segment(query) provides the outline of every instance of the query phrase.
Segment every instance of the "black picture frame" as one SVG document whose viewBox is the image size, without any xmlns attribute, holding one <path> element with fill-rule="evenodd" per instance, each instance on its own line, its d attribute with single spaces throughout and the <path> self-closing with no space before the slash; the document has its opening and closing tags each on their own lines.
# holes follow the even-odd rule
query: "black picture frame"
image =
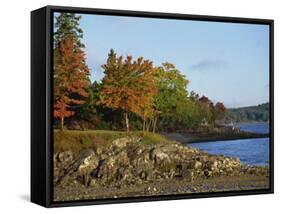
<svg viewBox="0 0 281 214">
<path fill-rule="evenodd" d="M 45 207 L 54 207 L 84 205 L 135 202 L 198 198 L 234 196 L 274 193 L 274 74 L 274 21 L 267 19 L 258 19 L 196 15 L 165 13 L 137 11 L 113 10 L 106 9 L 52 6 L 47 6 L 31 12 L 31 201 Z M 53 12 L 72 12 L 84 14 L 96 14 L 116 16 L 144 17 L 153 18 L 192 20 L 196 20 L 231 23 L 243 23 L 268 25 L 270 29 L 270 91 L 270 188 L 263 190 L 252 190 L 238 191 L 218 192 L 200 193 L 181 195 L 157 196 L 129 198 L 107 199 L 102 199 L 86 201 L 53 202 L 52 199 L 53 194 L 52 181 L 53 172 L 52 167 L 53 146 L 51 142 L 53 137 L 52 130 L 52 68 L 53 20 Z"/>
</svg>

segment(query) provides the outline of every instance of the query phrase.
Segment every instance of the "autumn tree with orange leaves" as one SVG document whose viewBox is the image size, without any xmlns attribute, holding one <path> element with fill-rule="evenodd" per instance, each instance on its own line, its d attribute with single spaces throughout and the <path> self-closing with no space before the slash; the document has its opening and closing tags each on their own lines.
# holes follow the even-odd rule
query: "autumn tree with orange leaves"
<svg viewBox="0 0 281 214">
<path fill-rule="evenodd" d="M 57 49 L 54 53 L 54 73 L 53 77 L 54 83 L 54 117 L 60 119 L 61 123 L 61 130 L 64 126 L 64 119 L 71 116 L 75 114 L 74 108 L 86 102 L 82 99 L 88 96 L 87 90 L 86 90 L 90 83 L 90 81 L 88 77 L 89 73 L 89 69 L 85 63 L 85 53 L 80 49 L 78 49 L 74 38 L 70 37 L 60 41 Z"/>
<path fill-rule="evenodd" d="M 104 69 L 105 76 L 102 81 L 102 87 L 100 93 L 100 103 L 108 107 L 108 108 L 122 110 L 123 112 L 127 132 L 130 129 L 128 113 L 132 112 L 142 117 L 144 124 L 146 119 L 152 110 L 153 98 L 157 91 L 155 84 L 154 78 L 154 74 L 155 70 L 151 61 L 145 60 L 141 57 L 135 60 L 131 56 L 127 56 L 124 61 L 122 56 L 117 57 L 115 53 L 111 48 L 106 64 L 101 67 Z"/>
</svg>

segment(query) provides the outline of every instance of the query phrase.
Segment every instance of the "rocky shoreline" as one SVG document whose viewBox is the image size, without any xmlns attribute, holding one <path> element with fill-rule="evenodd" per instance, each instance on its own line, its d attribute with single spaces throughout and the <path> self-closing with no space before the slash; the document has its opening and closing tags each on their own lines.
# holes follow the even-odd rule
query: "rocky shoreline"
<svg viewBox="0 0 281 214">
<path fill-rule="evenodd" d="M 168 139 L 171 140 L 186 144 L 193 143 L 203 142 L 222 141 L 230 140 L 245 139 L 264 138 L 269 137 L 269 134 L 255 133 L 253 133 L 242 131 L 237 132 L 233 131 L 228 132 L 224 131 L 214 131 L 197 133 L 193 133 L 182 131 L 178 131 L 180 132 L 164 132 L 160 134 L 162 135 Z"/>
<path fill-rule="evenodd" d="M 98 146 L 91 148 L 84 149 L 77 153 L 70 150 L 54 153 L 54 201 L 80 200 L 102 198 L 111 198 L 141 196 L 194 193 L 199 192 L 208 192 L 253 189 L 265 189 L 269 187 L 269 167 L 253 167 L 242 164 L 239 159 L 228 157 L 221 155 L 211 155 L 198 150 L 173 141 L 163 143 L 151 144 L 144 144 L 141 137 L 123 137 L 114 140 L 106 146 Z"/>
</svg>

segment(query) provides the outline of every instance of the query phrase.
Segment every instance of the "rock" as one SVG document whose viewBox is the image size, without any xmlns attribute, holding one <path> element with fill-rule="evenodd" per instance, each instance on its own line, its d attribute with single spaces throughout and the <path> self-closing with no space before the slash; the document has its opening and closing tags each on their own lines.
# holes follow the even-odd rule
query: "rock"
<svg viewBox="0 0 281 214">
<path fill-rule="evenodd" d="M 135 152 L 136 152 L 136 155 L 140 155 L 144 150 L 145 149 L 138 147 L 140 148 L 137 148 Z"/>
<path fill-rule="evenodd" d="M 146 171 L 151 170 L 154 166 L 154 164 L 153 160 L 150 159 L 150 154 L 149 150 L 144 150 L 141 154 L 137 155 L 136 156 L 135 149 L 134 151 L 130 151 L 129 150 L 128 155 L 130 158 L 130 165 L 134 167 L 134 168 L 139 170 L 140 171 Z"/>
<path fill-rule="evenodd" d="M 155 148 L 151 150 L 150 153 L 150 159 L 155 161 L 158 164 L 164 161 L 166 162 L 164 163 L 170 162 L 170 160 L 169 155 L 161 150 L 161 148 Z"/>
<path fill-rule="evenodd" d="M 155 180 L 155 171 L 151 170 L 147 170 L 149 171 L 146 171 L 146 176 L 145 180 L 147 181 L 151 181 Z"/>
<path fill-rule="evenodd" d="M 146 180 L 147 176 L 147 173 L 145 171 L 141 171 L 141 174 L 140 172 L 139 176 L 142 180 Z"/>
<path fill-rule="evenodd" d="M 57 166 L 58 160 L 57 162 L 58 157 L 58 153 L 55 153 L 53 156 L 53 162 L 54 166 Z"/>
<path fill-rule="evenodd" d="M 96 145 L 95 152 L 97 155 L 101 155 L 103 153 L 103 149 L 101 147 L 97 146 Z"/>
<path fill-rule="evenodd" d="M 91 171 L 97 167 L 98 161 L 94 151 L 91 149 L 87 149 L 82 151 L 81 151 L 75 160 L 66 168 L 61 171 L 64 173 L 60 175 L 58 181 L 60 183 L 65 183 L 72 182 L 77 179 L 84 183 L 86 185 L 88 185 L 89 178 Z"/>
<path fill-rule="evenodd" d="M 64 165 L 66 165 L 70 163 L 73 159 L 73 155 L 72 151 L 64 151 L 66 152 L 62 152 L 57 155 L 58 159 L 58 161 Z"/>
<path fill-rule="evenodd" d="M 122 138 L 119 138 L 112 141 L 112 148 L 115 149 L 121 149 L 125 147 L 126 147 L 127 144 L 132 142 L 137 143 L 141 140 L 141 138 L 133 137 L 126 137 Z"/>
<path fill-rule="evenodd" d="M 115 148 L 120 148 L 118 149 L 123 148 L 124 148 L 130 140 L 128 137 L 124 137 L 126 138 L 119 138 L 113 141 L 112 142 L 112 147 Z"/>
<path fill-rule="evenodd" d="M 212 165 L 212 166 L 213 169 L 217 169 L 218 165 L 218 161 L 216 160 L 215 160 Z"/>
<path fill-rule="evenodd" d="M 204 170 L 204 174 L 206 177 L 210 177 L 212 175 L 212 171 L 206 170 Z"/>
<path fill-rule="evenodd" d="M 157 181 L 161 182 L 168 179 L 183 179 L 188 182 L 198 178 L 205 178 L 222 175 L 226 176 L 239 175 L 239 173 L 250 174 L 264 175 L 268 174 L 268 169 L 257 167 L 247 167 L 241 164 L 240 160 L 236 158 L 232 158 L 221 155 L 211 155 L 177 143 L 163 144 L 153 144 L 149 145 L 138 143 L 141 139 L 139 138 L 125 137 L 114 140 L 110 146 L 96 146 L 95 149 L 87 149 L 82 151 L 75 155 L 70 151 L 63 152 L 54 154 L 54 184 L 61 183 L 67 185 L 72 184 L 76 182 L 80 185 L 91 186 L 95 187 L 101 185 L 115 187 L 119 188 L 120 186 L 125 185 L 148 183 L 151 181 Z M 154 191 L 152 187 L 150 191 Z"/>
<path fill-rule="evenodd" d="M 225 170 L 227 174 L 231 174 L 233 172 L 233 168 L 231 167 L 227 167 L 229 168 L 225 168 L 227 169 Z"/>
<path fill-rule="evenodd" d="M 65 171 L 67 171 L 67 170 L 72 163 L 73 161 L 73 153 L 70 151 L 66 151 L 64 152 L 56 153 L 53 158 L 54 169 L 53 170 L 53 180 L 54 184 L 58 183 L 63 176 L 64 178 Z"/>
<path fill-rule="evenodd" d="M 96 175 L 99 179 L 103 180 L 104 184 L 105 182 L 106 184 L 107 180 L 118 179 L 122 179 L 120 178 L 126 179 L 123 177 L 127 175 L 125 174 L 130 172 L 124 169 L 130 166 L 129 164 L 129 160 L 126 151 L 122 151 L 117 154 L 113 156 L 110 156 L 100 163 L 98 171 Z"/>
<path fill-rule="evenodd" d="M 53 182 L 56 183 L 59 181 L 60 169 L 58 167 L 54 167 L 53 174 Z"/>
<path fill-rule="evenodd" d="M 203 164 L 199 161 L 195 161 L 194 166 L 195 169 L 201 169 L 202 165 Z"/>
<path fill-rule="evenodd" d="M 193 192 L 197 192 L 198 188 L 194 187 L 192 187 L 191 190 Z"/>
<path fill-rule="evenodd" d="M 90 152 L 87 156 L 80 160 L 80 165 L 78 166 L 78 170 L 79 174 L 88 174 L 98 166 L 99 160 L 98 160 L 96 155 L 94 151 Z"/>
<path fill-rule="evenodd" d="M 115 177 L 119 180 L 124 181 L 130 180 L 129 179 L 131 176 L 130 170 L 129 169 L 124 167 L 120 167 L 119 169 L 118 167 L 117 173 L 117 177 Z"/>
<path fill-rule="evenodd" d="M 97 186 L 97 180 L 95 179 L 91 179 L 89 186 L 90 186 L 92 187 Z"/>
</svg>

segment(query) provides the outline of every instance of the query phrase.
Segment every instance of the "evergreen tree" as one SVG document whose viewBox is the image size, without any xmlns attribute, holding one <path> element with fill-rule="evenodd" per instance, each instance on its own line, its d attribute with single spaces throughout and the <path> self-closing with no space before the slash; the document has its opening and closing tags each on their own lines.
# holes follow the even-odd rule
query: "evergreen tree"
<svg viewBox="0 0 281 214">
<path fill-rule="evenodd" d="M 59 44 L 59 42 L 67 38 L 73 38 L 76 46 L 76 48 L 83 48 L 86 46 L 80 41 L 83 37 L 83 30 L 79 27 L 79 23 L 81 18 L 81 16 L 77 15 L 74 13 L 60 13 L 59 15 L 55 17 L 55 23 L 54 42 L 55 48 L 57 48 Z"/>
</svg>

